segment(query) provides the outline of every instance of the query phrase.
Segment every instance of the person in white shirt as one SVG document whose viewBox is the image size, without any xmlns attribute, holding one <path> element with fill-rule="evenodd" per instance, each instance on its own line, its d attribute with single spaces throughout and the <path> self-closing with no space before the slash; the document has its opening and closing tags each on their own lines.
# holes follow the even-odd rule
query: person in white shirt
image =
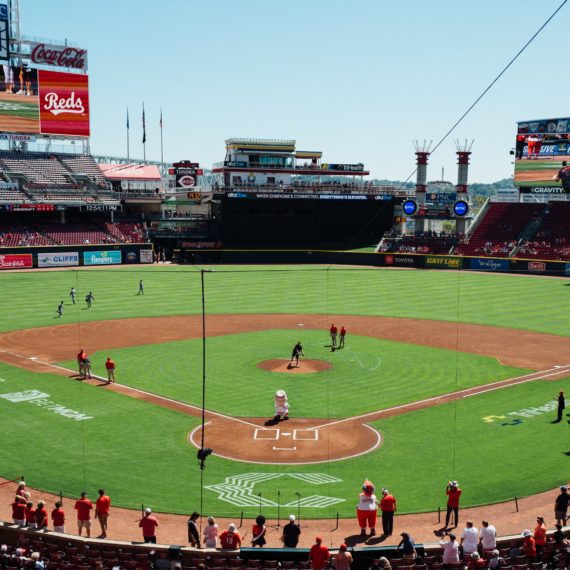
<svg viewBox="0 0 570 570">
<path fill-rule="evenodd" d="M 464 558 L 469 557 L 473 552 L 477 552 L 478 540 L 479 536 L 478 529 L 474 527 L 472 521 L 466 521 L 466 527 L 461 536 L 461 540 L 460 544 L 463 549 L 463 554 Z"/>
<path fill-rule="evenodd" d="M 450 541 L 440 541 L 440 545 L 443 549 L 442 560 L 444 565 L 449 564 L 455 564 L 459 562 L 459 545 L 456 540 L 456 535 L 451 532 L 448 536 Z"/>
<path fill-rule="evenodd" d="M 487 520 L 481 521 L 482 527 L 479 534 L 479 540 L 483 553 L 487 551 L 493 551 L 496 547 L 496 529 L 492 524 L 491 526 Z"/>
</svg>

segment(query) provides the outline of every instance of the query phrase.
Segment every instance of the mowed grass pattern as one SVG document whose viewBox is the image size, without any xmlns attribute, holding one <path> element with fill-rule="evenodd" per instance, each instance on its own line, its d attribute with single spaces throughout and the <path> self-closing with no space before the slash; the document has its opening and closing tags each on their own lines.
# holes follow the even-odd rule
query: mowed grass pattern
<svg viewBox="0 0 570 570">
<path fill-rule="evenodd" d="M 207 344 L 207 408 L 232 416 L 264 417 L 273 415 L 273 395 L 277 389 L 285 389 L 289 397 L 292 416 L 327 418 L 348 417 L 525 374 L 527 370 L 502 366 L 493 358 L 354 335 L 348 335 L 345 349 L 331 352 L 327 332 L 312 330 L 271 330 L 208 338 Z M 201 406 L 202 390 L 202 340 L 198 339 L 113 350 L 112 355 L 118 366 L 118 382 L 189 403 Z M 334 368 L 319 373 L 303 374 L 287 374 L 271 372 L 259 368 L 257 364 L 266 360 L 290 357 L 290 350 L 297 340 L 302 339 L 305 357 L 330 362 Z M 109 351 L 92 354 L 93 372 L 105 378 L 104 360 Z M 70 360 L 62 364 L 74 371 L 76 361 Z"/>
</svg>

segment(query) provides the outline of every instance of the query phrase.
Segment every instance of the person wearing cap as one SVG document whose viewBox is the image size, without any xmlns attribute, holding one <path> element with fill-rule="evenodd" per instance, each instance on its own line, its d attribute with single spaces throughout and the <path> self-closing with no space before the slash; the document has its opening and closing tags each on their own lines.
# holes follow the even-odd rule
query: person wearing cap
<svg viewBox="0 0 570 570">
<path fill-rule="evenodd" d="M 554 400 L 557 400 L 558 405 L 557 406 L 557 418 L 556 422 L 559 423 L 562 421 L 564 409 L 565 409 L 565 399 L 564 392 L 560 390 L 558 397 L 555 397 Z"/>
<path fill-rule="evenodd" d="M 85 529 L 87 538 L 90 538 L 90 527 L 91 529 L 90 511 L 94 508 L 92 503 L 87 497 L 87 493 L 82 491 L 80 499 L 76 501 L 75 505 L 75 509 L 77 512 L 77 519 L 78 533 L 80 537 L 82 534 L 82 529 Z"/>
<path fill-rule="evenodd" d="M 470 521 L 466 521 L 466 527 L 461 536 L 460 542 L 460 546 L 463 551 L 463 556 L 466 561 L 472 553 L 477 551 L 478 543 L 478 539 L 479 533 L 477 528 L 472 525 L 474 524 Z"/>
<path fill-rule="evenodd" d="M 444 565 L 459 564 L 459 545 L 456 540 L 456 535 L 450 532 L 448 535 L 449 540 L 447 541 L 441 540 L 439 544 L 443 550 L 442 561 Z"/>
<path fill-rule="evenodd" d="M 483 560 L 478 552 L 473 552 L 470 556 L 467 565 L 467 570 L 477 570 L 486 567 L 486 563 L 484 559 Z"/>
<path fill-rule="evenodd" d="M 299 541 L 299 537 L 301 533 L 300 527 L 296 524 L 294 515 L 289 515 L 289 522 L 285 526 L 284 524 L 281 540 L 283 543 L 284 547 L 291 548 L 297 547 Z"/>
<path fill-rule="evenodd" d="M 565 525 L 568 518 L 567 516 L 567 512 L 570 501 L 570 496 L 568 493 L 568 488 L 565 484 L 560 487 L 560 493 L 557 497 L 555 501 L 555 517 L 557 524 Z"/>
<path fill-rule="evenodd" d="M 333 324 L 331 324 L 331 326 L 329 330 L 329 332 L 331 339 L 331 344 L 332 350 L 336 350 L 337 339 L 337 335 L 338 331 L 337 327 Z"/>
<path fill-rule="evenodd" d="M 26 521 L 25 517 L 26 511 L 26 501 L 24 497 L 20 496 L 16 496 L 15 499 L 11 505 L 12 507 L 12 516 L 14 524 L 21 526 L 25 526 Z"/>
<path fill-rule="evenodd" d="M 333 561 L 333 565 L 336 570 L 350 570 L 351 565 L 353 561 L 352 555 L 347 549 L 347 545 L 343 543 L 339 548 L 339 552 L 334 556 Z"/>
<path fill-rule="evenodd" d="M 37 507 L 35 512 L 36 524 L 36 530 L 47 530 L 48 524 L 48 515 L 47 511 L 45 507 L 45 501 L 41 500 L 37 502 Z"/>
<path fill-rule="evenodd" d="M 108 356 L 105 365 L 107 372 L 108 379 L 107 384 L 112 383 L 110 382 L 115 382 L 115 379 L 116 363 L 109 357 Z"/>
<path fill-rule="evenodd" d="M 462 491 L 459 487 L 457 481 L 450 481 L 446 487 L 447 503 L 447 510 L 446 517 L 445 528 L 449 528 L 451 514 L 453 511 L 454 517 L 454 527 L 458 527 L 459 517 L 459 504 L 460 498 Z"/>
<path fill-rule="evenodd" d="M 534 530 L 533 535 L 534 541 L 535 539 L 536 554 L 539 561 L 542 561 L 542 557 L 546 544 L 547 530 L 543 516 L 537 516 L 537 524 Z"/>
<path fill-rule="evenodd" d="M 535 541 L 530 530 L 525 529 L 522 534 L 523 538 L 523 542 L 521 546 L 522 553 L 528 558 L 531 563 L 535 561 L 536 557 L 536 546 Z"/>
<path fill-rule="evenodd" d="M 101 533 L 98 538 L 103 539 L 107 537 L 108 520 L 110 512 L 111 500 L 109 496 L 105 494 L 104 489 L 99 489 L 98 492 L 99 496 L 96 501 L 95 516 L 98 520 L 101 528 Z"/>
<path fill-rule="evenodd" d="M 315 544 L 311 548 L 309 552 L 309 561 L 311 565 L 312 570 L 323 570 L 327 564 L 330 554 L 328 548 L 322 544 L 322 537 L 318 536 L 315 539 Z"/>
<path fill-rule="evenodd" d="M 147 507 L 144 512 L 143 517 L 139 521 L 139 526 L 142 530 L 143 535 L 143 539 L 145 543 L 149 543 L 156 544 L 156 529 L 158 526 L 158 520 L 152 514 L 152 509 Z"/>
<path fill-rule="evenodd" d="M 491 556 L 488 561 L 488 566 L 489 570 L 498 570 L 508 565 L 504 558 L 501 557 L 498 549 L 494 549 L 491 554 Z"/>
<path fill-rule="evenodd" d="M 404 560 L 411 563 L 417 558 L 417 554 L 414 542 L 412 538 L 408 532 L 401 532 L 401 540 L 398 545 L 396 551 L 402 551 Z"/>
<path fill-rule="evenodd" d="M 188 520 L 188 541 L 191 547 L 197 548 L 201 548 L 200 541 L 200 536 L 196 522 L 199 519 L 200 515 L 196 510 L 191 515 Z"/>
<path fill-rule="evenodd" d="M 26 494 L 26 485 L 25 481 L 21 481 L 18 483 L 18 487 L 16 491 L 16 496 L 17 498 L 19 496 L 25 498 L 23 499 L 27 499 Z"/>
<path fill-rule="evenodd" d="M 222 549 L 239 549 L 241 546 L 242 540 L 240 535 L 235 524 L 231 522 L 228 527 L 227 531 L 223 531 L 220 535 L 220 543 Z"/>
<path fill-rule="evenodd" d="M 60 533 L 65 533 L 65 514 L 62 508 L 62 503 L 59 501 L 57 501 L 54 508 L 51 513 L 51 517 L 53 524 L 54 531 Z"/>
<path fill-rule="evenodd" d="M 382 490 L 382 498 L 380 502 L 380 509 L 382 513 L 382 518 L 383 536 L 391 536 L 393 532 L 393 524 L 394 516 L 397 506 L 395 497 L 389 493 L 388 489 L 384 488 Z"/>
<path fill-rule="evenodd" d="M 496 528 L 484 519 L 481 523 L 482 527 L 479 533 L 479 543 L 481 547 L 481 551 L 484 553 L 493 551 L 496 547 Z"/>
</svg>

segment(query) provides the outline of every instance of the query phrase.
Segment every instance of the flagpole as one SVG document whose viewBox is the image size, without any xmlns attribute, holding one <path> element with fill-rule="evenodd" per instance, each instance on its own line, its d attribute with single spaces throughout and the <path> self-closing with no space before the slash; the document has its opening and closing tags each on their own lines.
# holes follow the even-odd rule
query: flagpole
<svg viewBox="0 0 570 570">
<path fill-rule="evenodd" d="M 127 121 L 126 125 L 127 131 L 127 161 L 130 162 L 130 132 L 129 115 L 129 111 L 127 106 Z"/>
<path fill-rule="evenodd" d="M 146 133 L 145 116 L 144 101 L 142 104 L 143 111 L 142 109 L 142 114 L 143 134 L 143 140 L 142 138 L 143 146 L 143 160 L 145 164 L 146 162 Z"/>
<path fill-rule="evenodd" d="M 162 108 L 160 111 L 160 134 L 161 154 L 161 165 L 164 166 L 163 149 L 163 125 L 162 112 Z"/>
</svg>

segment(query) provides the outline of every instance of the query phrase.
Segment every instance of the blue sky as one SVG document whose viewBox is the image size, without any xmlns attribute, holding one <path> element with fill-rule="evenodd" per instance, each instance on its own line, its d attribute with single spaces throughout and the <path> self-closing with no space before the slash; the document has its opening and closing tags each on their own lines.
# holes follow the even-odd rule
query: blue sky
<svg viewBox="0 0 570 570">
<path fill-rule="evenodd" d="M 159 109 L 163 108 L 165 160 L 191 159 L 206 167 L 224 157 L 224 139 L 232 137 L 294 138 L 300 150 L 322 150 L 324 162 L 364 163 L 375 178 L 404 179 L 414 170 L 413 139 L 437 141 L 562 1 L 558 0 L 428 0 L 353 0 L 162 0 L 20 0 L 23 34 L 75 41 L 89 51 L 92 153 L 126 156 L 126 107 L 131 111 L 131 156 L 142 157 L 141 103 L 145 102 L 147 125 L 147 158 L 160 159 Z M 436 153 L 431 157 L 428 179 L 440 178 L 444 166 L 446 179 L 456 181 L 455 138 L 474 140 L 470 181 L 490 182 L 513 175 L 509 150 L 513 145 L 517 120 L 569 116 L 570 76 L 565 55 L 570 11 L 570 2 Z"/>
</svg>

